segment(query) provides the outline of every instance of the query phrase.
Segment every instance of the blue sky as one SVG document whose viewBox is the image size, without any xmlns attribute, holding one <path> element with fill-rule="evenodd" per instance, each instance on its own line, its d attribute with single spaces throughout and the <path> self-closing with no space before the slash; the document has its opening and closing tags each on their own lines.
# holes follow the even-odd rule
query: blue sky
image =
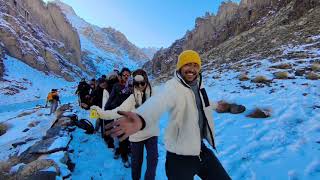
<svg viewBox="0 0 320 180">
<path fill-rule="evenodd" d="M 112 27 L 120 31 L 125 34 L 129 41 L 140 47 L 169 47 L 174 41 L 183 37 L 186 31 L 194 28 L 196 18 L 202 16 L 207 12 L 216 13 L 220 4 L 224 0 L 89 0 L 61 0 L 65 3 L 71 5 L 77 14 L 88 22 L 103 27 Z"/>
</svg>

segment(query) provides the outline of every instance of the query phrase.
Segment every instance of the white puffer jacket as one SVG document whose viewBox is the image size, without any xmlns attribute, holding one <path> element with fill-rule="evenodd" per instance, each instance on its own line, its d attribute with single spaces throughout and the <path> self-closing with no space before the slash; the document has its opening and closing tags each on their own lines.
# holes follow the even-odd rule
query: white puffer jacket
<svg viewBox="0 0 320 180">
<path fill-rule="evenodd" d="M 136 107 L 136 105 L 140 106 L 142 103 L 143 92 L 140 91 L 134 88 L 133 94 L 132 94 L 118 107 L 112 110 L 103 111 L 99 109 L 98 112 L 101 119 L 116 119 L 122 117 L 116 112 L 120 111 L 135 111 Z M 158 136 L 159 134 L 159 128 L 156 120 L 151 122 L 154 124 L 148 126 L 148 128 L 146 128 L 130 136 L 129 139 L 132 142 L 139 142 L 147 139 L 154 136 Z M 146 94 L 146 99 L 148 99 L 149 98 L 151 94 L 151 90 L 149 86 L 148 85 L 145 92 Z M 152 91 L 152 96 L 154 93 L 154 91 Z"/>
<path fill-rule="evenodd" d="M 165 133 L 165 146 L 168 151 L 181 155 L 199 155 L 201 146 L 200 136 L 199 119 L 195 96 L 191 88 L 183 80 L 178 73 L 175 73 L 175 77 L 167 82 L 164 87 L 162 92 L 157 94 L 149 99 L 136 110 L 139 115 L 144 118 L 146 125 L 144 130 L 153 129 L 149 127 L 154 125 L 154 121 L 159 119 L 163 113 L 168 111 L 170 113 L 168 126 Z M 202 100 L 204 113 L 206 118 L 204 118 L 207 129 L 206 130 L 206 138 L 210 144 L 214 147 L 214 135 L 213 112 L 212 110 L 214 105 L 209 101 L 204 88 L 200 82 L 200 89 L 199 87 L 200 95 Z"/>
<path fill-rule="evenodd" d="M 105 109 L 105 106 L 109 98 L 109 93 L 105 88 L 103 91 L 102 105 L 102 109 Z"/>
</svg>

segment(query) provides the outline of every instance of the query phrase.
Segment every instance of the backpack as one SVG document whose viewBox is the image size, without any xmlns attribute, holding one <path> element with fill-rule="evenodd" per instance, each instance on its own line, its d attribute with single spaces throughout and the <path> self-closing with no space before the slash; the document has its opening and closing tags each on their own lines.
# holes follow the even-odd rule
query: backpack
<svg viewBox="0 0 320 180">
<path fill-rule="evenodd" d="M 47 97 L 48 102 L 49 101 L 53 101 L 51 100 L 56 99 L 58 95 L 57 92 L 50 92 Z"/>
<path fill-rule="evenodd" d="M 79 121 L 75 121 L 76 126 L 82 129 L 86 130 L 86 132 L 84 133 L 89 134 L 93 134 L 94 132 L 94 127 L 93 125 L 89 120 L 85 119 L 80 119 Z"/>
<path fill-rule="evenodd" d="M 72 114 L 72 115 L 67 116 L 71 119 L 72 125 L 75 125 L 80 128 L 86 130 L 85 134 L 93 134 L 94 132 L 94 127 L 92 123 L 88 120 L 86 119 L 82 119 L 78 120 L 78 116 L 76 114 Z"/>
</svg>

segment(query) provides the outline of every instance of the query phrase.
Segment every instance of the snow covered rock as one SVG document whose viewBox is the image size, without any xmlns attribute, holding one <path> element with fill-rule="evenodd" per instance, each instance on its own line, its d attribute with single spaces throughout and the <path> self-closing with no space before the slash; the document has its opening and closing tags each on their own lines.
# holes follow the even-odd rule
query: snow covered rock
<svg viewBox="0 0 320 180">
<path fill-rule="evenodd" d="M 231 104 L 230 107 L 230 113 L 233 114 L 238 114 L 244 112 L 246 110 L 245 106 L 236 104 Z"/>
<path fill-rule="evenodd" d="M 263 110 L 258 108 L 256 109 L 248 115 L 247 116 L 247 117 L 256 118 L 267 118 L 271 116 L 270 111 L 266 110 Z"/>
<path fill-rule="evenodd" d="M 55 164 L 54 160 L 46 159 L 38 159 L 40 160 L 36 160 L 30 163 L 20 167 L 17 174 L 17 179 L 23 179 L 29 176 L 36 175 L 36 173 L 42 170 L 49 169 L 47 168 L 54 167 L 55 169 L 55 171 L 46 171 L 50 174 L 54 172 L 54 175 L 60 175 L 60 169 L 56 163 Z M 41 173 L 45 174 L 46 170 Z M 50 176 L 51 178 L 51 175 Z"/>
</svg>

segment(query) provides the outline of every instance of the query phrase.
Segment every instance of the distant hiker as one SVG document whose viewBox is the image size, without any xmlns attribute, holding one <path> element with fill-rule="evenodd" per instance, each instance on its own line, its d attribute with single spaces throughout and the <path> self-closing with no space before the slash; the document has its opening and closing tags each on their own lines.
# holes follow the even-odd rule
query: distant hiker
<svg viewBox="0 0 320 180">
<path fill-rule="evenodd" d="M 130 136 L 129 139 L 131 143 L 132 159 L 132 180 L 139 180 L 141 176 L 141 171 L 144 155 L 143 151 L 145 146 L 147 153 L 147 167 L 144 179 L 149 180 L 154 180 L 156 175 L 156 170 L 158 159 L 158 149 L 157 145 L 158 141 L 159 129 L 155 122 L 152 127 L 148 127 L 151 129 L 146 129 L 138 132 Z M 145 102 L 153 94 L 151 86 L 148 80 L 147 74 L 143 69 L 139 69 L 133 72 L 133 87 L 134 85 L 133 93 L 118 107 L 112 110 L 103 111 L 100 107 L 92 106 L 91 109 L 95 109 L 98 113 L 101 118 L 106 119 L 114 119 L 122 117 L 116 111 L 133 111 Z"/>
<path fill-rule="evenodd" d="M 208 179 L 227 180 L 231 179 L 219 161 L 214 154 L 204 143 L 204 138 L 215 149 L 214 137 L 213 120 L 212 114 L 213 104 L 209 102 L 206 92 L 203 86 L 200 72 L 201 64 L 200 56 L 197 52 L 190 50 L 186 50 L 179 55 L 174 78 L 165 83 L 163 90 L 150 98 L 136 110 L 136 113 L 120 111 L 119 114 L 125 116 L 108 125 L 106 135 L 121 136 L 120 140 L 124 140 L 129 136 L 141 130 L 147 130 L 154 122 L 159 119 L 164 112 L 169 111 L 170 117 L 164 139 L 167 152 L 166 159 L 166 174 L 169 180 L 178 179 L 189 180 L 193 179 L 196 174 L 202 179 Z"/>
<path fill-rule="evenodd" d="M 85 78 L 82 78 L 78 85 L 77 89 L 75 93 L 75 94 L 79 96 L 79 104 L 81 107 L 81 103 L 86 103 L 87 99 L 86 101 L 86 96 L 89 95 L 90 87 L 90 85 L 86 82 Z"/>
<path fill-rule="evenodd" d="M 92 79 L 91 79 L 89 83 L 90 87 L 89 95 L 90 93 L 91 95 L 92 91 L 94 91 L 96 88 L 96 79 L 94 78 Z"/>
<path fill-rule="evenodd" d="M 97 82 L 97 88 L 95 89 L 91 95 L 92 100 L 90 104 L 98 107 L 104 109 L 105 105 L 109 98 L 109 93 L 107 90 L 107 85 L 108 87 L 107 80 L 105 79 L 99 78 Z M 95 127 L 95 131 L 98 131 L 100 126 L 100 120 L 102 120 L 98 118 L 96 121 Z M 103 134 L 105 133 L 101 132 L 103 136 Z"/>
<path fill-rule="evenodd" d="M 102 79 L 106 80 L 107 76 L 106 78 L 106 75 L 101 75 L 100 79 Z"/>
<path fill-rule="evenodd" d="M 58 103 L 62 104 L 61 103 L 58 93 L 57 89 L 52 89 L 50 93 L 48 93 L 46 104 L 46 108 L 49 101 L 50 105 L 50 111 L 49 115 L 50 115 L 55 112 L 58 106 Z"/>
<path fill-rule="evenodd" d="M 120 73 L 120 82 L 116 83 L 113 87 L 108 100 L 105 106 L 105 110 L 110 110 L 114 109 L 122 104 L 132 93 L 133 89 L 128 80 L 131 75 L 131 71 L 127 68 L 123 68 Z M 129 149 L 130 144 L 128 138 L 127 139 L 119 143 L 119 148 L 116 148 L 115 155 L 114 153 L 114 157 L 116 160 L 119 156 L 121 153 L 121 157 L 124 163 L 125 167 L 129 167 L 130 165 L 128 161 L 128 157 Z M 114 148 L 114 141 L 112 137 L 110 136 L 105 136 L 105 139 L 107 143 L 109 148 Z M 105 126 L 104 125 L 113 122 L 113 119 L 109 119 L 102 121 L 103 122 L 103 127 Z"/>
</svg>

